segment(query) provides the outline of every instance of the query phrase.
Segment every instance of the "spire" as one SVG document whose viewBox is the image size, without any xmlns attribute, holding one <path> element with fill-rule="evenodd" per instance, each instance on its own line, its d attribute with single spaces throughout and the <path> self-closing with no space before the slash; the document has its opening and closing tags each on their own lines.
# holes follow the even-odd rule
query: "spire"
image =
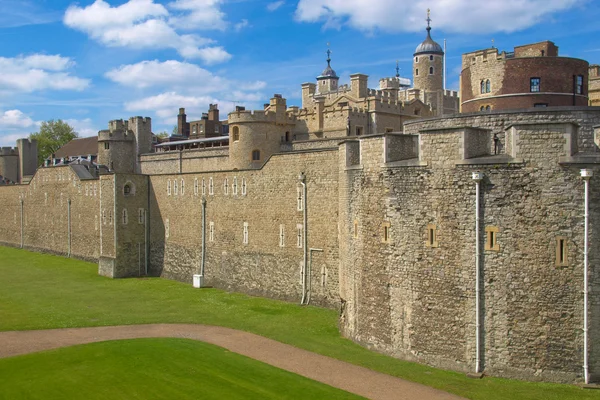
<svg viewBox="0 0 600 400">
<path fill-rule="evenodd" d="M 430 15 L 430 10 L 428 7 L 427 12 L 427 17 L 426 22 L 427 20 L 427 26 L 426 30 L 428 31 L 428 35 L 429 35 L 431 28 L 430 24 L 431 20 Z"/>
<path fill-rule="evenodd" d="M 328 48 L 326 54 L 327 52 L 327 67 L 323 71 L 320 76 L 317 77 L 317 80 L 326 79 L 339 79 L 334 70 L 332 69 L 330 64 L 331 60 L 331 53 L 332 53 L 329 47 L 331 43 L 327 43 Z"/>
<path fill-rule="evenodd" d="M 399 70 L 399 62 L 397 59 L 396 64 L 396 77 L 398 78 L 400 77 Z"/>
</svg>

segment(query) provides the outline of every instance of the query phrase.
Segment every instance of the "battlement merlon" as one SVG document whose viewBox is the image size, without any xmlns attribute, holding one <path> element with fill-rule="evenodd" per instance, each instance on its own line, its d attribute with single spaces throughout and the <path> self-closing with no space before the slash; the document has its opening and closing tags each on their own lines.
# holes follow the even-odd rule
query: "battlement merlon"
<svg viewBox="0 0 600 400">
<path fill-rule="evenodd" d="M 0 156 L 18 156 L 18 148 L 6 147 L 1 147 L 0 150 Z"/>
<path fill-rule="evenodd" d="M 109 121 L 109 131 L 116 131 L 127 130 L 128 128 L 128 121 L 124 121 L 123 119 L 118 119 L 120 120 L 113 120 Z"/>
<path fill-rule="evenodd" d="M 254 123 L 258 122 L 263 123 L 278 123 L 275 112 L 268 111 L 262 110 L 242 110 L 238 111 L 233 111 L 228 114 L 228 124 L 247 123 Z M 289 124 L 296 124 L 296 116 L 287 114 L 283 122 Z"/>
<path fill-rule="evenodd" d="M 112 130 L 102 130 L 98 132 L 98 141 L 134 141 L 134 136 L 133 132 L 127 129 L 122 129 Z"/>
<path fill-rule="evenodd" d="M 130 116 L 129 121 L 126 122 L 126 127 L 128 127 L 137 122 L 137 123 L 146 124 L 151 124 L 151 119 L 150 117 L 134 116 L 136 117 L 131 117 Z"/>
</svg>

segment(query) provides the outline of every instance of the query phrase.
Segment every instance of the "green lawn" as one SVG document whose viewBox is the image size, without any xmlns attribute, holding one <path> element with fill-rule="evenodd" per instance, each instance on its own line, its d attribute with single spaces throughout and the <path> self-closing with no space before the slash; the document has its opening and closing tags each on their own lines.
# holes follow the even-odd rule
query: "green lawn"
<svg viewBox="0 0 600 400">
<path fill-rule="evenodd" d="M 295 399 L 299 397 L 319 399 L 359 399 L 363 398 L 231 352 L 219 347 L 187 339 L 137 339 L 87 344 L 0 360 L 0 399 L 12 400 L 25 398 L 30 399 L 56 400 L 84 398 L 88 400 L 149 399 L 216 399 Z"/>
<path fill-rule="evenodd" d="M 18 330 L 147 323 L 197 323 L 226 326 L 251 332 L 302 348 L 461 395 L 473 399 L 541 399 L 545 400 L 600 399 L 600 391 L 584 390 L 574 386 L 526 382 L 487 377 L 481 380 L 468 379 L 464 374 L 432 368 L 399 360 L 369 351 L 340 336 L 337 326 L 337 315 L 336 311 L 235 294 L 213 289 L 194 289 L 189 285 L 157 278 L 113 280 L 97 276 L 97 265 L 60 257 L 41 254 L 0 246 L 0 330 Z"/>
</svg>

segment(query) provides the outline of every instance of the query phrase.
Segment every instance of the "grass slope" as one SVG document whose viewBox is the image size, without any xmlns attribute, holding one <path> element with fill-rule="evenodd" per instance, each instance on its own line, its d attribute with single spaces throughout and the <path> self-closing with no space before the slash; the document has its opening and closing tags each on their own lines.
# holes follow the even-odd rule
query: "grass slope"
<svg viewBox="0 0 600 400">
<path fill-rule="evenodd" d="M 183 339 L 137 339 L 131 340 L 100 342 L 4 359 L 0 359 L 0 400 L 31 399 L 56 400 L 84 398 L 88 400 L 152 399 L 247 399 L 251 400 L 311 398 L 320 399 L 361 399 L 363 398 L 343 391 L 205 343 Z"/>
<path fill-rule="evenodd" d="M 499 400 L 504 399 L 541 399 L 545 400 L 600 399 L 600 391 L 591 391 L 568 385 L 526 382 L 495 378 L 476 380 L 467 378 L 464 374 L 432 368 L 414 363 L 406 362 L 369 351 L 340 336 L 337 326 L 337 315 L 336 311 L 304 306 L 210 289 L 196 290 L 189 285 L 157 278 L 113 280 L 97 276 L 97 265 L 60 257 L 1 247 L 0 248 L 0 330 L 18 330 L 151 323 L 198 323 L 230 327 L 251 332 L 302 348 L 464 396 L 471 399 Z"/>
</svg>

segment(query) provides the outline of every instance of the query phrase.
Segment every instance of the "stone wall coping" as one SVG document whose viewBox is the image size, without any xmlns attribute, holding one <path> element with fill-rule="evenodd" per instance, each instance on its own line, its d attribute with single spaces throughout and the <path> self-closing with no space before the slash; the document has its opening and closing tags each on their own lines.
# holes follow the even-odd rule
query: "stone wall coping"
<svg viewBox="0 0 600 400">
<path fill-rule="evenodd" d="M 492 130 L 491 129 L 476 127 L 464 125 L 459 125 L 457 126 L 448 127 L 432 128 L 420 129 L 419 132 L 434 132 L 441 131 L 458 130 L 467 129 L 483 131 L 489 132 Z"/>
<path fill-rule="evenodd" d="M 524 113 L 529 114 L 547 114 L 580 111 L 597 111 L 600 115 L 600 107 L 596 106 L 559 106 L 555 107 L 546 107 L 542 109 L 538 108 L 515 109 L 509 110 L 500 110 L 496 111 L 492 110 L 488 112 L 456 113 L 458 114 L 445 115 L 440 117 L 426 118 L 409 121 L 404 122 L 404 126 L 409 125 L 438 120 L 444 120 L 458 118 L 472 117 L 490 115 L 496 116 L 518 114 Z"/>
<path fill-rule="evenodd" d="M 493 155 L 473 158 L 461 160 L 456 161 L 455 165 L 483 165 L 506 164 L 523 164 L 526 162 L 520 158 L 514 158 L 508 155 L 504 154 L 499 155 Z"/>
<path fill-rule="evenodd" d="M 360 139 L 354 138 L 347 138 L 349 139 L 345 139 L 338 142 L 338 146 L 343 144 L 346 143 L 353 143 L 360 142 Z"/>
<path fill-rule="evenodd" d="M 568 121 L 549 121 L 545 122 L 521 122 L 513 123 L 505 127 L 504 129 L 507 130 L 513 127 L 524 126 L 529 126 L 550 125 L 571 125 L 576 127 L 580 127 L 580 124 L 574 122 Z"/>
<path fill-rule="evenodd" d="M 563 165 L 570 164 L 600 164 L 600 154 L 596 155 L 597 154 L 580 154 L 582 155 L 567 156 L 563 156 L 559 158 L 559 164 Z"/>
</svg>

